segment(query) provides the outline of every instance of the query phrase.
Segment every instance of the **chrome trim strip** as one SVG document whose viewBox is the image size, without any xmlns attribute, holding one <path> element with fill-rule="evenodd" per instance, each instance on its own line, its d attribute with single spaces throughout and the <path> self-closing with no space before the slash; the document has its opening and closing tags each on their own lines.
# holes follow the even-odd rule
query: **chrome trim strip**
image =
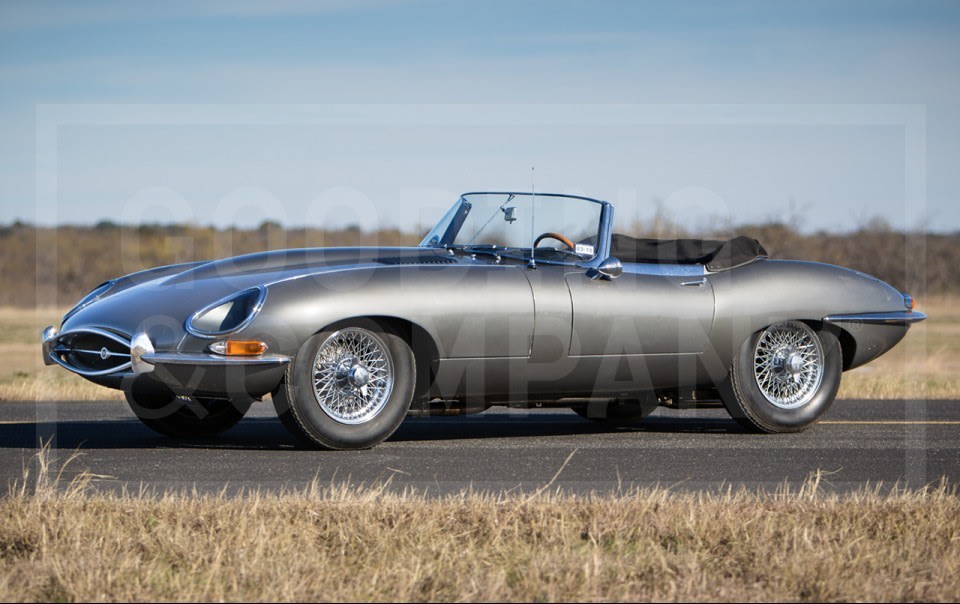
<svg viewBox="0 0 960 604">
<path fill-rule="evenodd" d="M 94 371 L 82 370 L 72 366 L 63 361 L 56 354 L 51 354 L 50 358 L 57 364 L 74 373 L 84 376 L 98 376 L 111 374 L 121 372 L 131 367 L 131 363 L 129 361 L 116 367 L 105 370 Z"/>
<path fill-rule="evenodd" d="M 866 313 L 831 315 L 823 318 L 823 322 L 838 323 L 856 323 L 873 324 L 904 325 L 924 321 L 927 317 L 924 313 L 913 311 L 892 311 L 890 312 Z"/>
<path fill-rule="evenodd" d="M 90 333 L 111 339 L 118 343 L 122 344 L 125 348 L 129 348 L 130 342 L 125 338 L 107 330 L 94 327 L 84 327 L 67 331 L 59 334 L 56 340 L 59 340 L 69 335 L 84 333 Z"/>
<path fill-rule="evenodd" d="M 231 294 L 201 308 L 188 317 L 184 324 L 185 330 L 192 335 L 201 338 L 215 338 L 233 334 L 243 330 L 252 322 L 259 313 L 262 308 L 267 296 L 267 288 L 263 285 L 257 285 Z M 219 332 L 207 332 L 199 330 L 193 327 L 192 323 L 196 318 L 204 313 L 230 301 L 231 300 L 244 294 L 253 289 L 259 290 L 258 298 L 252 310 L 246 318 L 234 328 L 230 330 Z"/>
<path fill-rule="evenodd" d="M 58 345 L 53 351 L 59 353 L 64 353 L 68 352 L 88 354 L 102 357 L 102 350 L 72 349 Z M 115 357 L 129 357 L 131 354 L 109 351 L 106 358 Z"/>
<path fill-rule="evenodd" d="M 246 357 L 228 357 L 214 354 L 194 353 L 158 353 L 153 352 L 142 354 L 142 361 L 153 365 L 189 365 L 212 366 L 235 365 L 241 366 L 252 365 L 279 365 L 289 363 L 291 359 L 287 356 L 277 354 Z"/>
<path fill-rule="evenodd" d="M 586 264 L 591 268 L 598 268 L 600 264 L 609 258 L 610 254 L 614 220 L 614 207 L 610 204 L 606 202 L 598 202 L 602 204 L 601 213 L 601 223 L 598 244 L 598 248 L 594 257 Z"/>
<path fill-rule="evenodd" d="M 624 273 L 660 276 L 687 277 L 698 277 L 707 275 L 704 265 L 659 264 L 651 263 L 637 263 L 623 262 Z"/>
<path fill-rule="evenodd" d="M 301 273 L 266 282 L 262 286 L 268 288 L 273 286 L 300 279 L 348 271 L 366 269 L 382 269 L 389 266 L 375 263 L 359 263 L 351 265 L 331 267 L 323 267 L 314 271 Z"/>
<path fill-rule="evenodd" d="M 504 195 L 527 196 L 563 198 L 578 199 L 596 203 L 609 205 L 609 202 L 593 198 L 575 195 L 556 193 L 540 193 L 513 191 L 473 191 L 462 193 L 458 199 L 471 195 Z"/>
</svg>

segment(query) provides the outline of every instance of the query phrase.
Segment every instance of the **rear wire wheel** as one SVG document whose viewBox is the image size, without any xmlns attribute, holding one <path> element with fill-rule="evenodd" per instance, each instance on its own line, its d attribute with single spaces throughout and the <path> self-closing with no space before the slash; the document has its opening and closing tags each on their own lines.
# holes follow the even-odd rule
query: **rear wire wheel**
<svg viewBox="0 0 960 604">
<path fill-rule="evenodd" d="M 842 354 L 838 338 L 831 331 L 823 330 L 818 332 L 803 322 L 792 320 L 777 323 L 755 333 L 743 343 L 732 364 L 729 381 L 722 390 L 724 403 L 731 415 L 742 425 L 753 430 L 772 433 L 801 431 L 816 423 L 831 406 L 839 388 L 842 370 Z"/>
</svg>

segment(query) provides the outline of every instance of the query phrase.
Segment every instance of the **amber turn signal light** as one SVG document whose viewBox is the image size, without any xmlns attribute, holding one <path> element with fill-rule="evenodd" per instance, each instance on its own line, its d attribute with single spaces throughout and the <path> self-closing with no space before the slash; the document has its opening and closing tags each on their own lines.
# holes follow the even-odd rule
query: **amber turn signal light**
<svg viewBox="0 0 960 604">
<path fill-rule="evenodd" d="M 229 356 L 250 356 L 259 355 L 266 351 L 267 347 L 265 343 L 258 341 L 227 340 L 226 345 L 225 354 Z"/>
<path fill-rule="evenodd" d="M 227 340 L 214 343 L 210 345 L 210 350 L 215 353 L 230 356 L 254 356 L 262 354 L 267 350 L 267 346 L 264 342 L 249 340 Z"/>
<path fill-rule="evenodd" d="M 903 294 L 904 305 L 906 309 L 910 310 L 910 311 L 914 310 L 915 306 L 915 302 L 913 298 L 907 294 Z"/>
</svg>

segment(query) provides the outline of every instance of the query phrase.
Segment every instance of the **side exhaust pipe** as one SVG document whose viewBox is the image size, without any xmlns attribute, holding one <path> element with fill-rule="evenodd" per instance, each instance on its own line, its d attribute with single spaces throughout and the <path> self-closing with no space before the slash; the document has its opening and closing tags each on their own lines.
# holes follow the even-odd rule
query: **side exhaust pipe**
<svg viewBox="0 0 960 604">
<path fill-rule="evenodd" d="M 465 401 L 455 400 L 434 400 L 432 401 L 422 401 L 413 403 L 407 413 L 408 417 L 452 416 L 471 414 L 483 412 L 491 406 L 483 403 L 477 404 L 469 404 Z"/>
</svg>

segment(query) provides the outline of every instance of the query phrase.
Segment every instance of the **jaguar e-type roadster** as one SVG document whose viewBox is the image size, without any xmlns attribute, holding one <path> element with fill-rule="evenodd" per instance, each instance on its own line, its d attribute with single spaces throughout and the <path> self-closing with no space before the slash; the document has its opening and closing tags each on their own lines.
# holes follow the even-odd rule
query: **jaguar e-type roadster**
<svg viewBox="0 0 960 604">
<path fill-rule="evenodd" d="M 723 405 L 744 427 L 763 432 L 794 432 L 811 426 L 831 407 L 843 373 L 879 357 L 903 338 L 910 324 L 924 319 L 909 296 L 864 273 L 825 264 L 769 258 L 757 240 L 639 239 L 613 233 L 613 207 L 607 202 L 571 195 L 487 192 L 463 194 L 418 247 L 293 249 L 161 267 L 113 279 L 96 287 L 42 336 L 42 358 L 104 386 L 123 390 L 134 413 L 148 426 L 165 435 L 190 439 L 214 436 L 237 423 L 253 402 L 269 394 L 283 424 L 303 442 L 338 449 L 368 448 L 390 437 L 407 415 L 442 415 L 483 411 L 493 405 L 570 407 L 587 419 L 619 423 L 638 421 L 658 406 Z"/>
</svg>

